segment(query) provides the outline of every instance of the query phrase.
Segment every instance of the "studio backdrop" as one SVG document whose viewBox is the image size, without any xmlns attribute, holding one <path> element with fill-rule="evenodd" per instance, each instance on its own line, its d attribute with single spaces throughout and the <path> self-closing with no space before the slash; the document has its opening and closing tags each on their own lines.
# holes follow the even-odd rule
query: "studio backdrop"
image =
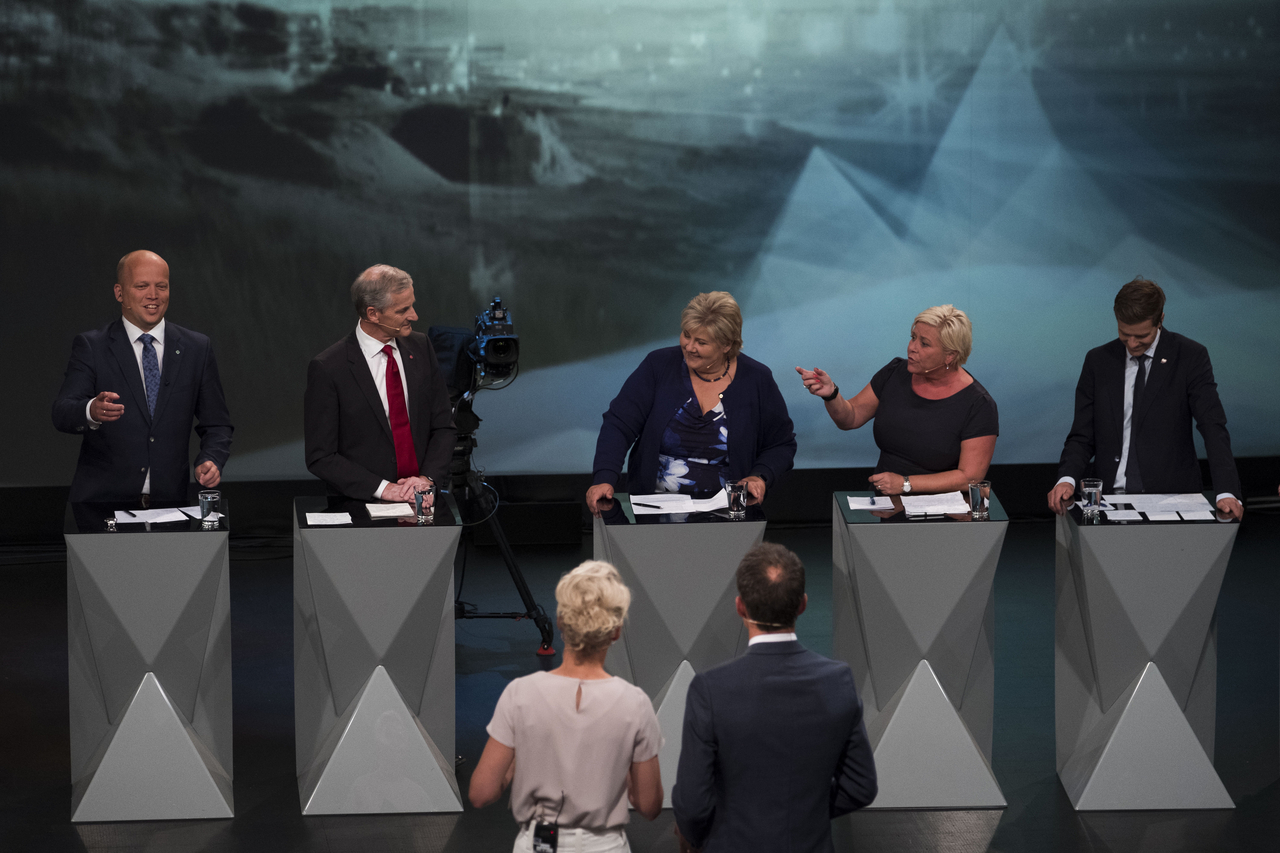
<svg viewBox="0 0 1280 853">
<path fill-rule="evenodd" d="M 745 352 L 773 369 L 797 426 L 800 467 L 870 466 L 876 454 L 869 430 L 842 434 L 802 387 L 793 367 L 824 367 L 849 394 L 905 349 L 913 316 L 936 303 L 963 307 L 975 325 L 970 371 L 991 391 L 1001 411 L 996 463 L 1055 461 L 1070 423 L 1073 389 L 1085 351 L 1115 336 L 1114 291 L 1137 274 L 1159 281 L 1169 296 L 1166 325 L 1209 346 L 1237 456 L 1280 454 L 1280 399 L 1273 376 L 1280 344 L 1280 7 L 1271 0 L 506 0 L 156 2 L 149 0 L 8 0 L 0 10 L 0 271 L 6 299 L 0 347 L 8 372 L 0 485 L 67 484 L 79 442 L 52 429 L 49 413 L 75 334 L 120 316 L 111 293 L 116 260 L 130 249 L 152 248 L 172 265 L 171 320 L 212 337 L 236 428 L 228 479 L 303 477 L 302 398 L 308 359 L 355 327 L 347 290 L 356 273 L 375 262 L 399 265 L 415 277 L 419 325 L 468 325 L 496 294 L 510 307 L 521 344 L 520 375 L 508 389 L 480 393 L 477 462 L 493 473 L 588 472 L 601 412 L 648 349 L 676 343 L 680 309 L 698 291 L 729 290 L 743 306 Z"/>
</svg>

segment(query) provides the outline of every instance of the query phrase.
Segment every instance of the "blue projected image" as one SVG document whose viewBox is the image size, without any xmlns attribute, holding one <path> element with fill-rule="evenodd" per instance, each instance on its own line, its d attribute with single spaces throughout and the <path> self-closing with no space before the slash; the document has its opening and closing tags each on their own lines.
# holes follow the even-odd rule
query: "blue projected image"
<svg viewBox="0 0 1280 853">
<path fill-rule="evenodd" d="M 1 345 L 13 361 L 52 350 L 31 366 L 32 391 L 0 426 L 4 443 L 40 449 L 3 459 L 0 485 L 68 483 L 77 442 L 50 429 L 47 416 L 73 335 L 119 316 L 109 285 L 117 257 L 142 246 L 160 252 L 172 267 L 171 318 L 212 338 L 236 429 L 227 480 L 303 477 L 302 398 L 308 359 L 355 327 L 346 288 L 371 263 L 399 265 L 414 277 L 420 328 L 465 325 L 497 294 L 511 309 L 521 341 L 520 377 L 509 389 L 480 395 L 477 463 L 492 473 L 588 472 L 602 412 L 647 351 L 676 343 L 680 309 L 698 292 L 729 290 L 743 306 L 745 352 L 773 369 L 797 427 L 799 467 L 872 466 L 877 455 L 869 429 L 843 434 L 802 387 L 794 366 L 825 368 L 848 393 L 905 350 L 911 319 L 929 305 L 956 304 L 974 321 L 974 350 L 967 366 L 998 402 L 1001 426 L 995 463 L 1055 462 L 1070 424 L 1073 390 L 1086 351 L 1116 334 L 1110 303 L 1121 284 L 1141 274 L 1167 290 L 1167 326 L 1209 347 L 1237 456 L 1277 456 L 1280 401 L 1265 379 L 1280 337 L 1280 212 L 1273 200 L 1280 173 L 1280 10 L 1272 0 L 1179 0 L 1123 4 L 1073 0 L 741 0 L 634 0 L 418 0 L 410 5 L 366 0 L 264 0 L 258 3 L 16 0 L 0 18 L 0 34 L 11 48 L 0 72 L 0 220 L 6 223 L 5 281 L 46 283 L 56 333 L 9 315 Z"/>
</svg>

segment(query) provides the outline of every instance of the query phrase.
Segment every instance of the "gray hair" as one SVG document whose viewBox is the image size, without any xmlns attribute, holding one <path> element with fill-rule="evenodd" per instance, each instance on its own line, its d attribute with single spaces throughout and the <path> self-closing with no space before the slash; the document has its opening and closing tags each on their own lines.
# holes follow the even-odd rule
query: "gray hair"
<svg viewBox="0 0 1280 853">
<path fill-rule="evenodd" d="M 412 287 L 413 281 L 407 273 L 392 266 L 380 264 L 370 267 L 360 274 L 351 286 L 351 298 L 358 316 L 363 320 L 366 316 L 367 308 L 371 307 L 381 313 L 387 310 L 393 295 Z"/>
</svg>

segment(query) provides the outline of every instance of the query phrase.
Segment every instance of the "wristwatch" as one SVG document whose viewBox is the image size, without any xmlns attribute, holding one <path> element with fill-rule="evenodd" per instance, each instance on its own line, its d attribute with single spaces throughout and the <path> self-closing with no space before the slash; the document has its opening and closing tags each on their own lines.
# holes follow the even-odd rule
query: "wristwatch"
<svg viewBox="0 0 1280 853">
<path fill-rule="evenodd" d="M 902 490 L 903 494 L 909 494 L 912 488 L 910 481 L 909 476 L 904 476 Z"/>
</svg>

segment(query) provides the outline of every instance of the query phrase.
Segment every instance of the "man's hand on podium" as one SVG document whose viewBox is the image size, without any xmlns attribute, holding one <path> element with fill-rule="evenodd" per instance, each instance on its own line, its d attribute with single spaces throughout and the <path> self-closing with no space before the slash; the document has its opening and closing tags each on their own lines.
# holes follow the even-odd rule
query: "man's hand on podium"
<svg viewBox="0 0 1280 853">
<path fill-rule="evenodd" d="M 1058 483 L 1047 495 L 1049 508 L 1057 515 L 1065 515 L 1075 493 L 1075 487 L 1072 483 Z"/>
</svg>

